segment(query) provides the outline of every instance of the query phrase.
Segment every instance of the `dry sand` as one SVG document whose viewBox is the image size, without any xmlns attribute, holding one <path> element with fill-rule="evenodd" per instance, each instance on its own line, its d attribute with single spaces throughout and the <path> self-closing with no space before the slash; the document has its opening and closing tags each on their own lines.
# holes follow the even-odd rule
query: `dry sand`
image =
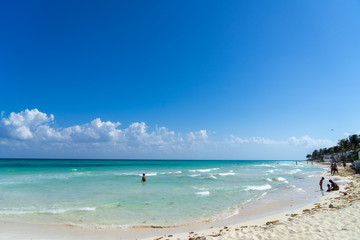
<svg viewBox="0 0 360 240">
<path fill-rule="evenodd" d="M 330 176 L 329 172 L 325 174 L 324 188 L 328 182 L 327 179 L 332 179 L 336 182 L 346 182 L 347 184 L 340 186 L 340 191 L 331 192 L 323 197 L 320 202 L 309 204 L 304 207 L 252 220 L 232 223 L 225 226 L 213 223 L 207 223 L 175 228 L 143 229 L 84 229 L 70 226 L 42 225 L 27 223 L 22 223 L 0 222 L 0 240 L 20 240 L 24 239 L 43 240 L 73 240 L 77 239 L 98 240 L 133 239 L 162 240 L 169 239 L 173 240 L 182 239 L 202 240 L 219 239 L 360 239 L 360 225 L 358 220 L 360 216 L 360 176 L 354 173 L 349 169 L 345 170 L 340 167 L 338 176 Z M 348 195 L 343 195 L 345 191 Z M 328 207 L 331 203 L 333 207 Z"/>
</svg>

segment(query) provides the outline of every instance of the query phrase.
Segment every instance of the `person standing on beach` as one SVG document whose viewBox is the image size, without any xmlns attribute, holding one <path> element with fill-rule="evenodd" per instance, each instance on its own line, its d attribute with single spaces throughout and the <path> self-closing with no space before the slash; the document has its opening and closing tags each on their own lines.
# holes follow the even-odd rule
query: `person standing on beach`
<svg viewBox="0 0 360 240">
<path fill-rule="evenodd" d="M 141 182 L 146 182 L 146 179 L 145 174 L 144 172 L 142 178 Z"/>
<path fill-rule="evenodd" d="M 337 173 L 338 174 L 339 174 L 338 170 L 337 165 L 338 164 L 334 163 L 334 176 L 336 171 Z"/>
<path fill-rule="evenodd" d="M 331 175 L 334 175 L 334 164 L 332 162 L 330 167 L 331 169 Z"/>
<path fill-rule="evenodd" d="M 322 186 L 324 179 L 324 177 L 322 177 L 319 183 L 320 187 L 320 190 L 323 191 L 323 187 Z"/>
</svg>

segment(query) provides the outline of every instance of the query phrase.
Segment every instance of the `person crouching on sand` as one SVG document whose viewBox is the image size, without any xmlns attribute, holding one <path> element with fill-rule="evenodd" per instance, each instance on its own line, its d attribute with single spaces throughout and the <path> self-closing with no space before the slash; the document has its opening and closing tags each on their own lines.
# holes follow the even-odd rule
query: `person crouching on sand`
<svg viewBox="0 0 360 240">
<path fill-rule="evenodd" d="M 328 189 L 327 190 L 326 192 L 330 192 L 331 191 L 331 187 L 330 184 L 327 184 Z"/>
<path fill-rule="evenodd" d="M 322 186 L 324 179 L 324 177 L 322 177 L 319 183 L 320 187 L 320 190 L 323 191 L 323 187 Z"/>
<path fill-rule="evenodd" d="M 339 186 L 334 182 L 331 180 L 328 181 L 331 183 L 331 191 L 334 191 L 339 190 Z"/>
<path fill-rule="evenodd" d="M 146 179 L 145 174 L 144 172 L 142 178 L 141 182 L 146 182 Z"/>
</svg>

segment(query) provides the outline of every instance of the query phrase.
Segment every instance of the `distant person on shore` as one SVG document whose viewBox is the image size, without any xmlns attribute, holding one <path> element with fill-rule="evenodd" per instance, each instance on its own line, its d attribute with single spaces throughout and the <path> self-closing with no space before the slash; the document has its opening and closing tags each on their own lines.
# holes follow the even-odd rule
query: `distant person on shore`
<svg viewBox="0 0 360 240">
<path fill-rule="evenodd" d="M 337 165 L 338 164 L 334 163 L 334 176 L 336 171 L 338 175 L 339 174 Z"/>
<path fill-rule="evenodd" d="M 146 182 L 146 179 L 145 174 L 144 172 L 142 178 L 141 182 Z"/>
<path fill-rule="evenodd" d="M 320 190 L 323 191 L 323 187 L 322 186 L 324 179 L 324 177 L 322 177 L 319 183 L 320 187 Z"/>
<path fill-rule="evenodd" d="M 339 190 L 339 186 L 334 182 L 331 180 L 328 181 L 331 183 L 331 191 L 335 191 Z"/>
<path fill-rule="evenodd" d="M 346 163 L 344 159 L 343 162 L 343 167 L 346 168 Z"/>
<path fill-rule="evenodd" d="M 327 184 L 328 189 L 327 190 L 326 192 L 330 192 L 331 190 L 330 184 Z"/>
<path fill-rule="evenodd" d="M 330 167 L 331 171 L 331 175 L 334 175 L 335 170 L 334 169 L 334 165 L 332 162 Z"/>
</svg>

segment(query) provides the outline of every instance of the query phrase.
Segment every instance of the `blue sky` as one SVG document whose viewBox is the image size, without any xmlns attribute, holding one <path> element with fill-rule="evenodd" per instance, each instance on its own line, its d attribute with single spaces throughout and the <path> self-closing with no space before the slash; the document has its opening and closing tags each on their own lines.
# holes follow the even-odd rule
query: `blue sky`
<svg viewBox="0 0 360 240">
<path fill-rule="evenodd" d="M 347 133 L 359 133 L 360 114 L 358 110 L 360 82 L 360 3 L 356 1 L 253 1 L 29 1 L 6 1 L 0 9 L 0 109 L 2 113 L 0 127 L 0 157 L 162 158 L 241 159 L 301 159 L 315 148 L 332 146 Z"/>
</svg>

